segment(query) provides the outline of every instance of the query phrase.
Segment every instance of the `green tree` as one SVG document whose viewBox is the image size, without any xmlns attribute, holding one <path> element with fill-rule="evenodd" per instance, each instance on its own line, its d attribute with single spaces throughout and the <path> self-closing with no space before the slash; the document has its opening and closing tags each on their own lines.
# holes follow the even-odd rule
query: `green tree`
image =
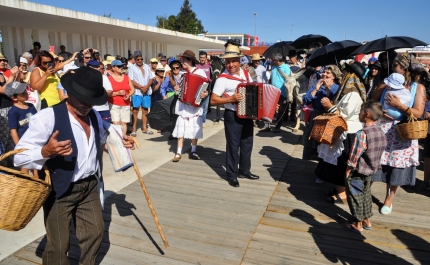
<svg viewBox="0 0 430 265">
<path fill-rule="evenodd" d="M 197 17 L 196 13 L 192 10 L 192 6 L 188 0 L 184 0 L 184 2 L 180 9 L 179 13 L 175 16 L 171 14 L 168 18 L 167 15 L 161 16 L 156 16 L 157 23 L 156 24 L 157 27 L 168 29 L 177 31 L 192 34 L 204 33 L 206 32 L 201 22 Z"/>
</svg>

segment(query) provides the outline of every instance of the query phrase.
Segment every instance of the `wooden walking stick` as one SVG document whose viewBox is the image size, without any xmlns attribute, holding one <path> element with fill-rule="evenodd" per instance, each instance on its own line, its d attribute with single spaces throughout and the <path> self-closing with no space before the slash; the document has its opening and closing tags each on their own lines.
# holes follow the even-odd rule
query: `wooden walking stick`
<svg viewBox="0 0 430 265">
<path fill-rule="evenodd" d="M 133 167 L 135 171 L 141 186 L 146 199 L 150 210 L 156 225 L 165 247 L 169 247 L 169 245 L 167 241 L 163 232 L 156 213 L 151 200 L 149 194 L 145 185 L 139 169 L 133 157 L 132 156 L 133 162 Z M 137 147 L 139 148 L 140 146 L 136 138 L 134 137 L 128 137 L 130 138 L 134 141 Z"/>
</svg>

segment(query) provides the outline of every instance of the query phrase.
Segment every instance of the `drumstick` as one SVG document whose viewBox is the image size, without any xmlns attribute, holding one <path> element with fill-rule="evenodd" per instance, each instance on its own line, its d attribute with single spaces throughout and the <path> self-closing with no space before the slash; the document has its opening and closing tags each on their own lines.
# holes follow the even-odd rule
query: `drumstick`
<svg viewBox="0 0 430 265">
<path fill-rule="evenodd" d="M 138 167 L 133 157 L 132 156 L 133 163 L 133 167 L 135 171 L 141 186 L 146 199 L 150 210 L 158 230 L 161 237 L 163 241 L 163 243 L 165 247 L 169 247 L 169 245 L 167 241 L 163 232 L 156 213 L 151 200 L 148 192 Z M 135 143 L 138 148 L 139 144 L 136 138 L 134 137 L 129 136 L 128 138 L 133 140 Z"/>
</svg>

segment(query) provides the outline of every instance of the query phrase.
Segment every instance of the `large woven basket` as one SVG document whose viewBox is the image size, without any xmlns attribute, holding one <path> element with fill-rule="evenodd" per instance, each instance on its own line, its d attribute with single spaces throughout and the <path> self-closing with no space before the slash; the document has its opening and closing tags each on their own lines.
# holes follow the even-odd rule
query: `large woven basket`
<svg viewBox="0 0 430 265">
<path fill-rule="evenodd" d="M 31 220 L 39 210 L 48 196 L 51 190 L 50 178 L 49 171 L 45 169 L 46 177 L 47 182 L 16 170 L 0 166 L 0 229 L 12 231 L 17 231 L 25 227 Z M 0 157 L 0 161 L 10 156 L 24 151 L 26 149 L 17 149 L 4 154 Z"/>
<path fill-rule="evenodd" d="M 326 144 L 333 146 L 339 139 L 343 132 L 347 131 L 347 124 L 345 119 L 341 116 L 337 114 L 324 114 L 318 116 L 314 118 L 314 123 L 309 139 L 312 138 L 321 143 Z"/>
<path fill-rule="evenodd" d="M 405 141 L 408 140 L 415 140 L 419 139 L 426 138 L 428 130 L 428 120 L 415 120 L 415 118 L 411 112 L 410 114 L 409 120 L 407 123 L 397 124 L 395 128 L 401 139 Z"/>
</svg>

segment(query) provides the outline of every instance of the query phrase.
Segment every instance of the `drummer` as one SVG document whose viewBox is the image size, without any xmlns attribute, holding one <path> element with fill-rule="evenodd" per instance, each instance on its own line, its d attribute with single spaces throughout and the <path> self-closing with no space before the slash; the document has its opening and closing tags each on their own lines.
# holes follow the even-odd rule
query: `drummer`
<svg viewBox="0 0 430 265">
<path fill-rule="evenodd" d="M 225 54 L 219 58 L 225 58 L 225 65 L 226 69 L 224 73 L 220 75 L 215 84 L 213 90 L 210 103 L 213 105 L 224 105 L 225 109 L 224 116 L 226 143 L 226 176 L 229 184 L 234 187 L 240 187 L 237 178 L 246 178 L 254 180 L 259 179 L 259 176 L 250 173 L 251 165 L 251 156 L 253 144 L 253 121 L 250 119 L 242 119 L 237 117 L 236 112 L 236 103 L 242 99 L 241 95 L 235 92 L 238 84 L 246 82 L 252 82 L 251 77 L 247 71 L 240 68 L 240 58 L 244 56 L 239 49 L 240 43 L 236 40 L 229 40 L 225 45 Z"/>
<path fill-rule="evenodd" d="M 177 151 L 172 161 L 177 163 L 181 158 L 184 139 L 192 139 L 191 145 L 192 149 L 189 158 L 195 160 L 200 160 L 196 148 L 198 139 L 203 138 L 203 129 L 202 116 L 203 112 L 202 103 L 200 106 L 196 107 L 189 104 L 185 104 L 178 100 L 175 107 L 175 113 L 178 117 L 176 123 L 172 136 L 178 138 Z M 202 69 L 198 69 L 194 66 L 200 62 L 195 58 L 195 53 L 190 50 L 186 50 L 181 56 L 181 61 L 184 71 L 190 73 L 206 78 L 206 74 Z M 209 95 L 207 90 L 200 95 L 203 100 L 205 98 Z M 180 91 L 180 86 L 175 86 L 176 93 Z"/>
</svg>

